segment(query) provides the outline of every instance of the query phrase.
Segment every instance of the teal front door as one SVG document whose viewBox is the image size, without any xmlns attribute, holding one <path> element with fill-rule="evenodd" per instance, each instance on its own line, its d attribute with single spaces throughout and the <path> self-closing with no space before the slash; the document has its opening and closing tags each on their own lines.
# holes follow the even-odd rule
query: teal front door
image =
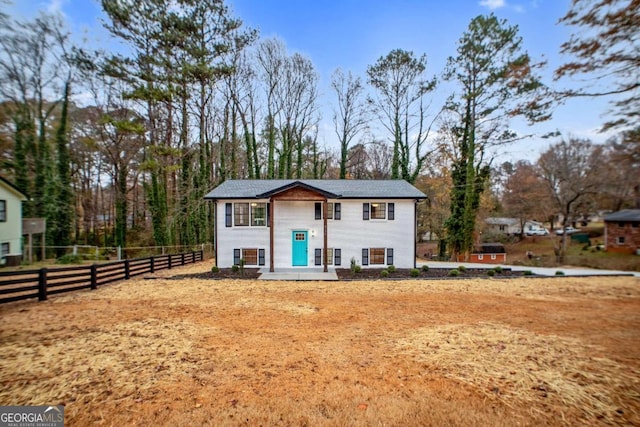
<svg viewBox="0 0 640 427">
<path fill-rule="evenodd" d="M 308 235 L 308 231 L 292 231 L 292 266 L 307 266 L 308 261 L 308 240 L 307 242 Z"/>
</svg>

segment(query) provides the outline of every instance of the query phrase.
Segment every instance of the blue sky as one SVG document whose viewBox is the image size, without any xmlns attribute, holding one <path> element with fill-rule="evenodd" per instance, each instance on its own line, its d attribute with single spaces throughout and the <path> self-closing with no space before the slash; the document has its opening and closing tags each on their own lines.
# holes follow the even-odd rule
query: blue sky
<svg viewBox="0 0 640 427">
<path fill-rule="evenodd" d="M 492 12 L 518 26 L 524 41 L 524 48 L 536 59 L 546 59 L 549 63 L 543 77 L 551 84 L 552 70 L 568 59 L 559 55 L 560 44 L 569 38 L 570 29 L 556 23 L 569 9 L 570 0 L 327 0 L 228 0 L 232 13 L 250 27 L 258 29 L 261 38 L 278 37 L 285 42 L 290 53 L 296 51 L 308 56 L 317 68 L 321 79 L 322 118 L 320 138 L 328 145 L 334 144 L 330 108 L 333 98 L 329 85 L 331 73 L 338 67 L 364 77 L 366 68 L 391 50 L 397 48 L 413 51 L 416 55 L 427 54 L 429 74 L 440 75 L 448 57 L 455 54 L 456 43 L 473 17 Z M 9 11 L 15 15 L 31 17 L 39 9 L 61 11 L 76 37 L 86 36 L 92 43 L 108 46 L 114 43 L 102 28 L 99 20 L 101 13 L 98 0 L 15 0 Z M 521 127 L 522 132 L 541 134 L 557 129 L 568 135 L 591 138 L 598 143 L 607 137 L 597 132 L 598 126 L 606 120 L 607 105 L 604 99 L 583 99 L 569 101 L 557 108 L 552 121 L 532 128 Z M 500 153 L 503 159 L 527 158 L 533 161 L 552 141 L 535 138 L 504 148 Z M 437 94 L 444 100 L 445 92 Z"/>
</svg>

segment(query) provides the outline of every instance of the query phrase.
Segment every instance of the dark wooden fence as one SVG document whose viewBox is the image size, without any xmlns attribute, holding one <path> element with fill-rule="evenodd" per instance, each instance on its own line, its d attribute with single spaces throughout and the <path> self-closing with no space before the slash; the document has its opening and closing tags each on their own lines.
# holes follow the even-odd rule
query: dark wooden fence
<svg viewBox="0 0 640 427">
<path fill-rule="evenodd" d="M 32 298 L 36 298 L 40 301 L 46 300 L 49 295 L 74 291 L 82 289 L 95 289 L 99 286 L 116 281 L 125 280 L 143 274 L 202 261 L 203 257 L 203 251 L 195 251 L 186 253 L 147 257 L 87 266 L 52 268 L 43 268 L 36 270 L 0 272 L 0 304 Z"/>
</svg>

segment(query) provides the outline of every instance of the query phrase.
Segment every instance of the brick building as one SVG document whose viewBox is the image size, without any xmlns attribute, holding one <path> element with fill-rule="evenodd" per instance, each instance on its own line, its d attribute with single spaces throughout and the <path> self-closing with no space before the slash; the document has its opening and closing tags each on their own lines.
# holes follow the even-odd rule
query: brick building
<svg viewBox="0 0 640 427">
<path fill-rule="evenodd" d="M 605 245 L 607 251 L 627 253 L 637 253 L 640 248 L 640 209 L 625 209 L 608 215 L 604 217 L 605 227 Z"/>
</svg>

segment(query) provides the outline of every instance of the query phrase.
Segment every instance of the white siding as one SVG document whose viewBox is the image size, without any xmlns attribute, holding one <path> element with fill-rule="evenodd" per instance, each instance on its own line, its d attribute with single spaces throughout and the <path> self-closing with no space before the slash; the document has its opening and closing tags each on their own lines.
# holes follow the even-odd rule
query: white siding
<svg viewBox="0 0 640 427">
<path fill-rule="evenodd" d="M 10 249 L 9 255 L 18 255 L 22 254 L 22 204 L 21 206 L 22 197 L 19 197 L 13 189 L 7 188 L 3 182 L 0 182 L 0 200 L 6 200 L 6 222 L 0 222 L 0 243 L 10 243 Z"/>
<path fill-rule="evenodd" d="M 265 249 L 265 266 L 269 265 L 269 227 L 253 227 L 249 226 L 237 227 L 225 227 L 225 202 L 232 203 L 236 203 L 267 202 L 267 200 L 222 200 L 216 202 L 217 234 L 217 266 L 227 268 L 233 265 L 233 249 L 252 248 Z"/>
<path fill-rule="evenodd" d="M 371 202 L 371 200 L 341 200 L 342 219 L 338 221 L 329 221 L 328 247 L 341 248 L 342 267 L 349 268 L 351 258 L 355 258 L 357 264 L 363 267 L 381 268 L 380 265 L 362 266 L 362 248 L 392 248 L 394 252 L 394 265 L 399 268 L 413 268 L 415 264 L 414 251 L 415 247 L 414 206 L 413 200 L 375 200 L 375 202 L 395 203 L 395 220 L 363 220 L 363 203 Z"/>
<path fill-rule="evenodd" d="M 399 268 L 412 268 L 415 262 L 414 253 L 415 229 L 414 200 L 348 200 L 341 199 L 328 201 L 341 204 L 341 220 L 328 220 L 328 248 L 341 248 L 341 268 L 349 268 L 352 257 L 362 266 L 362 248 L 392 248 L 394 252 L 394 265 Z M 276 268 L 292 268 L 292 231 L 303 230 L 308 232 L 308 246 L 307 261 L 308 267 L 314 267 L 315 248 L 323 248 L 323 220 L 315 220 L 315 202 L 303 201 L 276 201 L 274 207 L 274 263 Z M 218 256 L 217 264 L 221 267 L 230 267 L 233 263 L 233 248 L 265 248 L 265 266 L 269 267 L 269 227 L 225 227 L 225 202 L 243 202 L 238 200 L 218 200 L 217 204 Z M 363 220 L 363 203 L 371 202 L 395 203 L 395 220 Z M 362 267 L 380 268 L 380 265 Z"/>
</svg>

